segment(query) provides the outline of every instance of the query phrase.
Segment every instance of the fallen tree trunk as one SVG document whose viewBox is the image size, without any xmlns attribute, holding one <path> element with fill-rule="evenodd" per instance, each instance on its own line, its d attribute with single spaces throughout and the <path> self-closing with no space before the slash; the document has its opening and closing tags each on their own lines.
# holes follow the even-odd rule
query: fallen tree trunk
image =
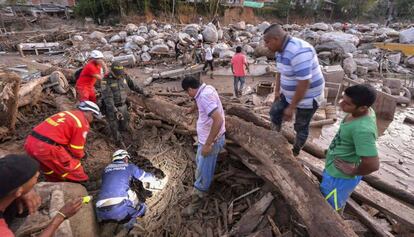
<svg viewBox="0 0 414 237">
<path fill-rule="evenodd" d="M 23 84 L 20 89 L 19 94 L 19 98 L 23 98 L 24 96 L 28 94 L 32 91 L 34 90 L 34 88 L 45 83 L 49 80 L 49 76 L 46 76 L 42 77 L 35 79 L 32 80 L 27 83 Z"/>
<path fill-rule="evenodd" d="M 11 133 L 14 133 L 15 129 L 15 126 L 17 118 L 19 94 L 21 79 L 16 73 L 8 73 L 0 72 L 0 78 L 3 78 L 0 82 L 0 112 L 1 110 L 0 117 L 0 125 L 8 128 Z"/>
<path fill-rule="evenodd" d="M 334 210 L 329 205 L 324 199 L 318 189 L 306 175 L 303 171 L 300 165 L 290 154 L 287 141 L 279 134 L 254 125 L 234 117 L 226 116 L 226 125 L 227 135 L 247 150 L 271 170 L 269 177 L 271 181 L 279 190 L 284 197 L 306 226 L 310 236 L 357 236 L 352 230 Z M 189 130 L 194 130 L 193 116 L 186 116 L 184 108 L 180 107 L 156 97 L 144 99 L 130 96 L 130 99 L 163 118 L 165 121 L 182 126 Z"/>
<path fill-rule="evenodd" d="M 271 123 L 259 117 L 249 109 L 239 106 L 234 106 L 234 105 L 226 108 L 226 113 L 230 115 L 235 115 L 245 120 L 246 121 L 254 123 L 255 125 L 269 129 L 271 129 Z M 308 140 L 305 145 L 303 149 L 305 151 L 319 158 L 325 158 L 325 153 L 323 149 L 321 148 L 316 144 Z M 294 143 L 295 138 L 295 134 L 293 132 L 289 131 L 286 129 L 282 129 L 282 133 L 290 143 Z"/>
<path fill-rule="evenodd" d="M 20 97 L 19 100 L 18 107 L 21 107 L 30 104 L 36 104 L 40 97 L 43 89 L 41 85 L 38 85 L 34 87 L 32 91 L 28 92 L 30 93 L 24 96 L 25 97 Z"/>
</svg>

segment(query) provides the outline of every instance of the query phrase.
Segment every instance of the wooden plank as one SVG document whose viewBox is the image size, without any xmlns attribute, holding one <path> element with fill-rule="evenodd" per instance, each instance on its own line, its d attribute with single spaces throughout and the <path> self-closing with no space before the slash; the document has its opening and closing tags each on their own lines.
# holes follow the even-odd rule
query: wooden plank
<svg viewBox="0 0 414 237">
<path fill-rule="evenodd" d="M 375 47 L 392 51 L 398 51 L 402 52 L 405 56 L 409 56 L 414 55 L 414 44 L 410 44 L 392 43 L 382 43 L 377 42 L 379 43 L 373 43 Z"/>
</svg>

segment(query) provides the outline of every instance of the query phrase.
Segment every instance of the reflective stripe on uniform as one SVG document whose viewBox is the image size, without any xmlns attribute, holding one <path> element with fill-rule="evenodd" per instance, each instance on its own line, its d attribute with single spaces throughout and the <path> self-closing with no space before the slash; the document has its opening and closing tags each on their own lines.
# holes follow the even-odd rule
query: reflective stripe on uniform
<svg viewBox="0 0 414 237">
<path fill-rule="evenodd" d="M 48 172 L 43 173 L 46 175 L 50 175 L 54 173 L 54 171 L 52 170 Z M 67 172 L 63 174 L 62 173 L 61 177 L 64 178 L 69 174 L 69 172 Z M 79 164 L 75 166 L 73 170 L 74 170 L 78 169 L 81 165 L 80 161 Z"/>
<path fill-rule="evenodd" d="M 328 200 L 333 194 L 334 202 L 335 210 L 338 211 L 342 208 L 338 208 L 338 200 L 337 195 L 338 197 L 337 193 L 337 189 L 336 188 L 332 190 L 325 198 L 325 200 Z"/>
<path fill-rule="evenodd" d="M 50 118 L 48 118 L 47 117 L 46 122 L 53 126 L 58 126 L 59 124 Z"/>
<path fill-rule="evenodd" d="M 43 173 L 46 175 L 50 175 L 54 173 L 54 171 L 52 170 L 48 172 Z"/>
<path fill-rule="evenodd" d="M 76 122 L 78 127 L 81 128 L 82 128 L 82 124 L 80 120 L 72 113 L 68 111 L 65 111 L 65 113 L 71 116 Z"/>
<path fill-rule="evenodd" d="M 71 148 L 80 150 L 84 148 L 84 146 L 78 146 L 71 144 L 70 145 Z"/>
</svg>

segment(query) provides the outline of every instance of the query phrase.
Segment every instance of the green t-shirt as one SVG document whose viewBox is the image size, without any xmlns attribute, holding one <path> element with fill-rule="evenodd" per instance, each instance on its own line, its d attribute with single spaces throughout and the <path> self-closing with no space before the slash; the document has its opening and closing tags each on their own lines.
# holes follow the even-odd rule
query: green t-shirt
<svg viewBox="0 0 414 237">
<path fill-rule="evenodd" d="M 378 155 L 376 144 L 377 134 L 377 129 L 375 113 L 371 108 L 370 110 L 370 114 L 345 123 L 345 118 L 341 123 L 338 131 L 335 137 L 329 147 L 326 158 L 325 170 L 332 176 L 338 178 L 353 178 L 356 176 L 350 176 L 343 173 L 336 168 L 334 164 L 334 159 L 340 159 L 350 163 L 354 163 L 359 165 L 361 161 L 361 157 L 370 157 Z"/>
</svg>

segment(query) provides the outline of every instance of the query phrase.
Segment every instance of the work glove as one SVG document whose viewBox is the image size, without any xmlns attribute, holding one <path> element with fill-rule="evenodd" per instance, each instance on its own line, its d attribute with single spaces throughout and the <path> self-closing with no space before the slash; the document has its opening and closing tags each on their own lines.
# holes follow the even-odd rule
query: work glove
<svg viewBox="0 0 414 237">
<path fill-rule="evenodd" d="M 147 190 L 152 191 L 159 191 L 163 189 L 167 183 L 168 179 L 169 178 L 165 177 L 162 179 L 157 179 L 153 181 L 149 182 L 145 182 L 144 184 L 144 188 Z"/>
<path fill-rule="evenodd" d="M 118 112 L 117 110 L 116 115 L 117 120 L 124 120 L 124 118 L 123 114 L 119 111 Z"/>
</svg>

